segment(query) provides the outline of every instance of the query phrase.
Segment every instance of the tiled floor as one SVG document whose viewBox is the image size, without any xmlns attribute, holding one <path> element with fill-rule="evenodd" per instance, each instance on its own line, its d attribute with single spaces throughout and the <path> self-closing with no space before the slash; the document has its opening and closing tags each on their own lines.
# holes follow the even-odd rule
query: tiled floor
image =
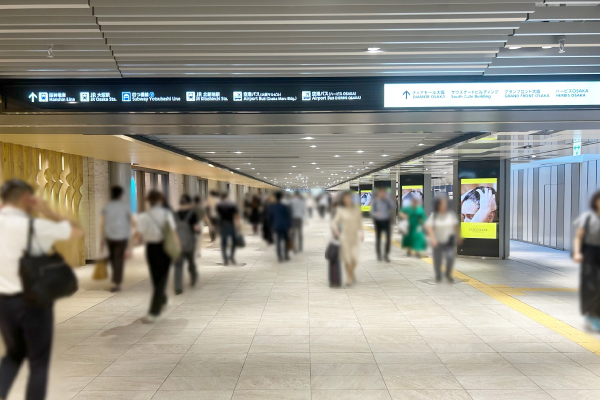
<svg viewBox="0 0 600 400">
<path fill-rule="evenodd" d="M 246 248 L 236 257 L 243 266 L 223 268 L 215 243 L 205 248 L 200 263 L 202 287 L 171 297 L 172 302 L 162 320 L 152 326 L 140 323 L 149 303 L 149 283 L 141 251 L 127 264 L 127 289 L 115 296 L 104 290 L 105 283 L 91 282 L 91 267 L 80 269 L 82 292 L 56 305 L 57 326 L 53 358 L 51 391 L 53 399 L 101 400 L 242 399 L 336 400 L 491 399 L 495 400 L 600 399 L 600 357 L 463 282 L 434 284 L 431 266 L 422 260 L 407 258 L 394 246 L 392 264 L 375 262 L 372 233 L 367 233 L 358 274 L 359 284 L 346 289 L 329 289 L 323 252 L 329 236 L 326 222 L 312 220 L 305 232 L 305 252 L 294 257 L 291 263 L 277 264 L 273 248 L 268 248 L 256 237 L 248 236 Z M 578 268 L 564 260 L 567 254 L 515 243 L 514 260 L 502 261 L 460 259 L 458 270 L 484 283 L 521 288 L 575 288 Z M 582 330 L 575 292 L 529 292 L 518 299 Z M 9 400 L 23 399 L 24 370 Z M 553 265 L 543 263 L 546 254 L 554 254 Z"/>
</svg>

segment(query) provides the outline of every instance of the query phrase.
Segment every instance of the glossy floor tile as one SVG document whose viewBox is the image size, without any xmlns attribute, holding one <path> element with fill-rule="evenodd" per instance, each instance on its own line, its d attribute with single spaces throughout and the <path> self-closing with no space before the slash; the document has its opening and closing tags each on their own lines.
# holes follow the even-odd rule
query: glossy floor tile
<svg viewBox="0 0 600 400">
<path fill-rule="evenodd" d="M 81 289 L 75 296 L 58 302 L 49 399 L 60 400 L 181 400 L 194 399 L 227 400 L 519 400 L 600 399 L 600 357 L 464 282 L 434 284 L 432 266 L 423 260 L 407 257 L 394 245 L 390 264 L 375 261 L 374 236 L 368 229 L 361 250 L 357 284 L 343 289 L 329 288 L 324 253 L 329 235 L 327 220 L 311 219 L 305 229 L 304 253 L 294 254 L 291 262 L 279 264 L 273 247 L 267 247 L 257 236 L 247 235 L 247 246 L 237 254 L 238 266 L 223 267 L 218 243 L 203 242 L 199 286 L 176 297 L 169 281 L 169 303 L 161 319 L 152 325 L 141 322 L 149 306 L 150 286 L 142 248 L 127 262 L 124 290 L 117 294 L 107 292 L 108 282 L 91 281 L 92 266 L 77 269 Z M 576 288 L 578 269 L 567 260 L 568 254 L 515 242 L 511 259 L 506 261 L 458 259 L 456 269 L 488 286 L 522 288 Z M 527 291 L 517 299 L 582 331 L 583 327 L 575 291 Z M 22 370 L 8 400 L 22 400 L 27 371 Z M 545 253 L 552 262 L 544 264 Z"/>
</svg>

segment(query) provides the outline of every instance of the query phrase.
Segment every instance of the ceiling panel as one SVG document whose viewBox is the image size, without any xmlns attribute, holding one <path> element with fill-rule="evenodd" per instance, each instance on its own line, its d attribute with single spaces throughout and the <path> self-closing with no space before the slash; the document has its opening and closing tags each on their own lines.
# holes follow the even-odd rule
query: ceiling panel
<svg viewBox="0 0 600 400">
<path fill-rule="evenodd" d="M 0 0 L 0 73 L 2 77 L 78 77 L 261 76 L 403 76 L 557 74 L 594 73 L 600 44 L 600 10 L 598 1 L 456 0 L 378 0 L 374 3 L 364 0 L 256 0 L 251 3 L 242 0 L 129 0 Z M 559 39 L 565 39 L 565 53 L 559 53 Z M 97 60 L 103 65 L 88 67 L 86 59 L 92 64 Z M 568 61 L 558 62 L 553 58 L 560 58 Z"/>
</svg>

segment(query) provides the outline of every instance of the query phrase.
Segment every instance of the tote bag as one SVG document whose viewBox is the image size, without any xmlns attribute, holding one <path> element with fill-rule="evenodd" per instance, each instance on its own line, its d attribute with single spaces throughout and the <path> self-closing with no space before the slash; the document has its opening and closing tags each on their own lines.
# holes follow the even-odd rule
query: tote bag
<svg viewBox="0 0 600 400">
<path fill-rule="evenodd" d="M 46 254 L 35 256 L 31 254 L 32 238 L 34 234 L 34 220 L 30 218 L 29 225 L 27 244 L 26 250 L 20 260 L 19 273 L 23 288 L 23 296 L 24 300 L 31 304 L 38 306 L 49 306 L 56 300 L 63 297 L 67 297 L 75 293 L 78 289 L 78 284 L 77 279 L 71 267 L 68 265 L 60 254 L 56 253 L 50 255 Z"/>
</svg>

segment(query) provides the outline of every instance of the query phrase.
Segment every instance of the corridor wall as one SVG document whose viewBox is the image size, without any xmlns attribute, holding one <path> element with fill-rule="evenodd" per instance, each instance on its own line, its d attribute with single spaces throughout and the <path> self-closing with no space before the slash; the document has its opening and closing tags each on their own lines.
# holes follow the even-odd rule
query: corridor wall
<svg viewBox="0 0 600 400">
<path fill-rule="evenodd" d="M 1 171 L 0 175 L 3 182 L 14 178 L 21 179 L 31 184 L 39 195 L 49 203 L 52 208 L 59 212 L 67 215 L 76 220 L 80 220 L 80 208 L 84 193 L 82 188 L 87 177 L 84 167 L 84 161 L 85 157 L 9 143 L 0 143 Z M 57 244 L 57 248 L 65 257 L 70 264 L 74 266 L 84 265 L 86 256 L 85 239 Z"/>
<path fill-rule="evenodd" d="M 573 223 L 581 212 L 589 210 L 589 199 L 593 192 L 600 189 L 600 159 L 580 162 L 557 164 L 552 165 L 526 164 L 515 165 L 512 170 L 511 193 L 511 239 L 554 248 L 561 250 L 570 250 L 572 245 Z"/>
</svg>

